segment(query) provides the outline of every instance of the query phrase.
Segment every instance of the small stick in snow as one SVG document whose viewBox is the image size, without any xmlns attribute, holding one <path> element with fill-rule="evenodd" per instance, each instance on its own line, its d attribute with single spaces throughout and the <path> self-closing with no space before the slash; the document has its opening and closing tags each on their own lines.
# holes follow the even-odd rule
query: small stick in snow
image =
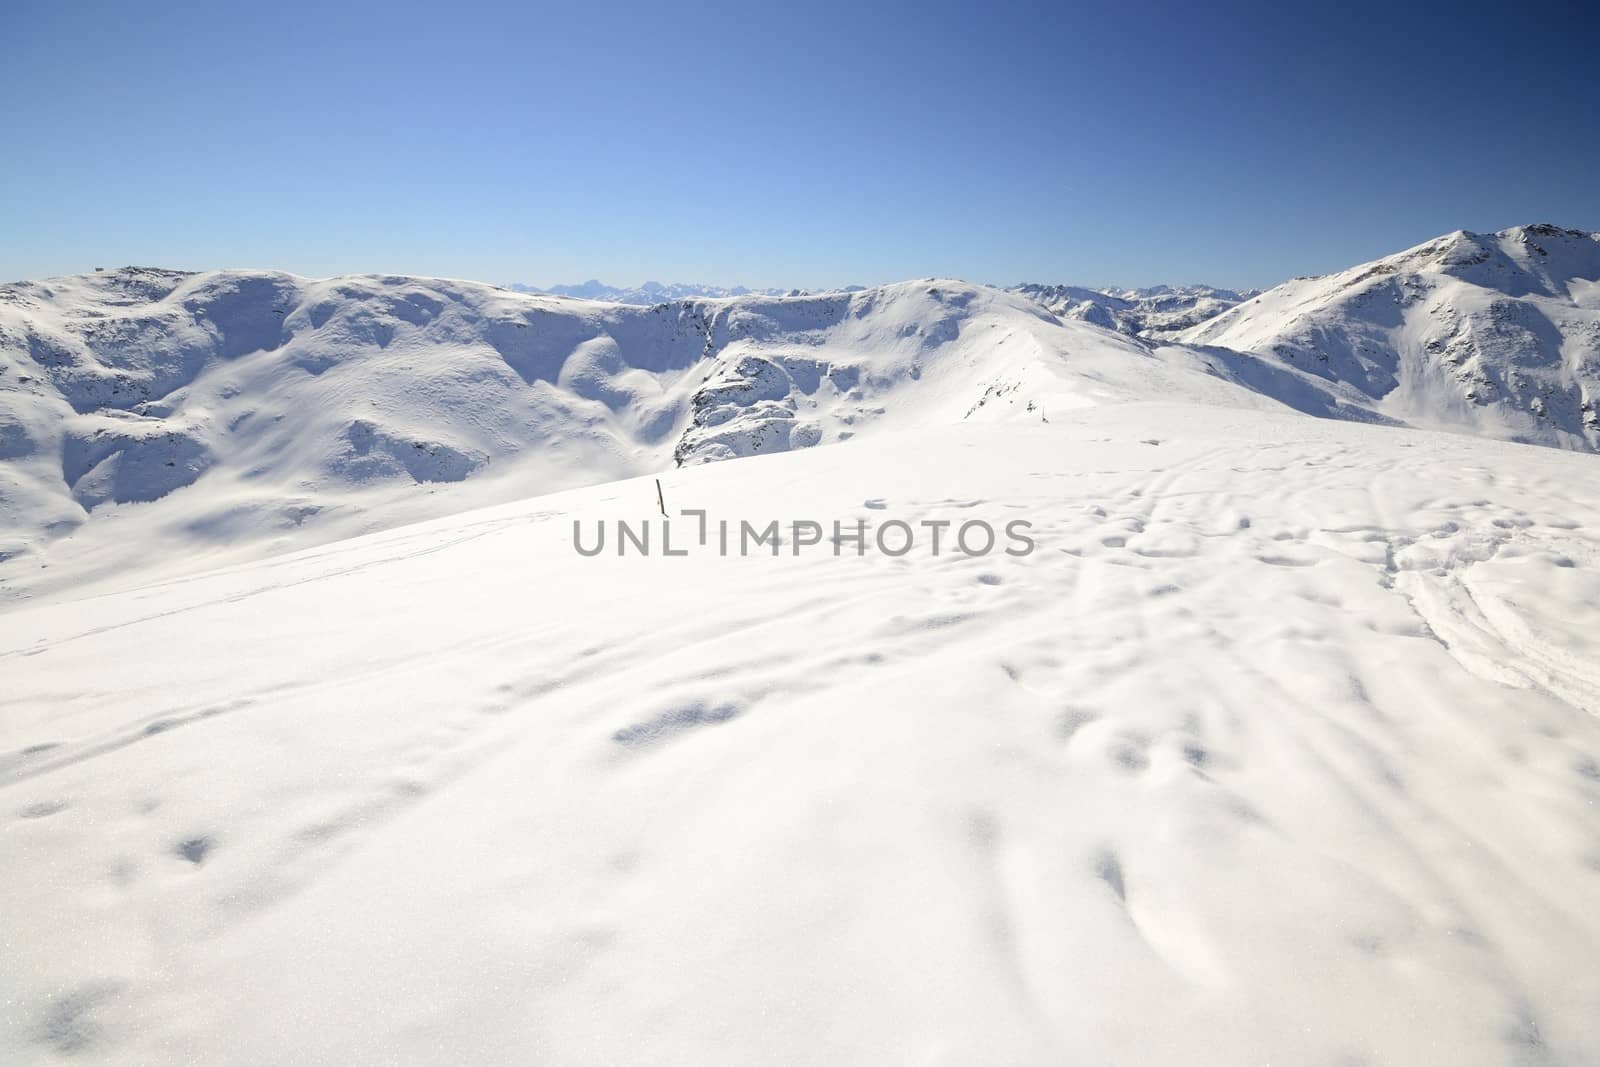
<svg viewBox="0 0 1600 1067">
<path fill-rule="evenodd" d="M 668 516 L 667 515 L 664 504 L 664 497 L 659 477 L 655 481 L 658 492 L 658 505 L 664 518 Z"/>
</svg>

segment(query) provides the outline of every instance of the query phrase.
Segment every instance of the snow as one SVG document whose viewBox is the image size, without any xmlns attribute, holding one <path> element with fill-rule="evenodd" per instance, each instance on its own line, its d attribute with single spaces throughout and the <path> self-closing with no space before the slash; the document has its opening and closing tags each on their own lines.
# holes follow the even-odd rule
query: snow
<svg viewBox="0 0 1600 1067">
<path fill-rule="evenodd" d="M 1170 339 L 1257 295 L 1259 290 L 1238 291 L 1201 285 L 1121 289 L 1030 283 L 1012 287 L 1011 291 L 1032 297 L 1060 317 L 1075 319 L 1127 334 L 1154 339 Z"/>
<path fill-rule="evenodd" d="M 801 291 L 769 288 L 753 289 L 741 286 L 727 287 L 688 283 L 663 283 L 648 281 L 637 287 L 612 286 L 595 279 L 576 284 L 558 284 L 544 289 L 534 286 L 515 283 L 507 287 L 514 291 L 568 297 L 583 300 L 642 305 L 649 305 L 693 299 L 738 297 L 750 295 L 769 296 L 802 295 Z M 862 287 L 849 287 L 850 292 Z"/>
<path fill-rule="evenodd" d="M 470 281 L 374 276 L 313 280 L 270 271 L 179 272 L 132 268 L 0 287 L 0 603 L 120 587 L 132 578 L 236 563 L 527 496 L 670 468 L 963 420 L 1041 421 L 1089 403 L 1154 398 L 1297 410 L 1325 417 L 1455 430 L 1592 451 L 1600 442 L 1594 369 L 1600 359 L 1600 239 L 1537 225 L 1486 237 L 1459 233 L 1326 279 L 1296 280 L 1217 313 L 1249 294 L 1195 287 L 1100 291 L 1032 286 L 1013 293 L 937 278 L 846 292 L 680 299 L 639 306 L 515 292 Z M 1114 316 L 1101 329 L 1077 297 Z"/>
<path fill-rule="evenodd" d="M 1028 298 L 956 281 L 922 280 L 849 293 L 686 301 L 641 307 L 515 293 L 474 282 L 376 276 L 313 280 L 259 270 L 188 274 L 134 268 L 0 288 L 0 602 L 119 586 L 132 574 L 222 565 L 546 492 L 699 462 L 833 442 L 910 425 L 1002 418 L 1035 421 L 1096 400 L 1178 394 L 1255 405 L 1275 401 L 1218 383 L 1190 352 L 1155 357 L 1135 340 L 1055 317 Z"/>
<path fill-rule="evenodd" d="M 1297 279 L 1275 288 L 1177 336 L 1179 342 L 1243 350 L 1354 388 L 1374 411 L 1407 423 L 1587 451 L 1600 450 L 1600 304 L 1595 283 L 1600 279 L 1600 235 L 1537 224 L 1484 235 L 1458 231 L 1386 258 L 1322 278 Z"/>
<path fill-rule="evenodd" d="M 932 278 L 851 293 L 694 299 L 642 307 L 518 293 L 461 280 L 128 270 L 0 288 L 0 993 L 0 1063 L 597 1063 L 1594 1064 L 1600 1049 L 1600 479 L 1581 433 L 1538 437 L 1565 450 L 1495 439 L 1530 432 L 1506 397 L 1457 409 L 1412 313 L 1359 302 L 1365 269 L 1262 293 L 1173 344 L 1059 317 L 1026 295 Z M 1534 226 L 1488 238 L 1457 234 L 1389 259 L 1370 284 L 1419 287 L 1473 339 L 1472 365 L 1510 384 L 1587 373 L 1582 324 L 1596 293 L 1581 237 Z M 1028 523 L 1033 553 L 933 551 L 924 523 Z M 906 523 L 918 536 L 905 556 L 799 541 L 792 524 Z M 718 554 L 682 510 L 783 531 L 777 553 Z M 652 553 L 579 555 L 573 532 L 653 523 Z M 1308 323 L 1351 342 L 1329 369 L 1273 350 Z M 1508 301 L 1560 325 L 1560 355 L 1516 342 Z M 664 556 L 657 478 L 678 546 Z"/>
<path fill-rule="evenodd" d="M 666 474 L 667 502 L 731 519 L 1030 519 L 1040 548 L 1031 555 L 576 557 L 570 521 L 644 520 L 657 506 L 651 478 L 558 493 L 175 582 L 0 615 L 5 678 L 4 1059 L 94 1062 L 953 1062 L 1592 1062 L 1599 1055 L 1600 725 L 1600 495 L 1590 456 L 1263 411 L 1130 402 L 1084 409 L 1049 425 L 943 427 Z"/>
</svg>

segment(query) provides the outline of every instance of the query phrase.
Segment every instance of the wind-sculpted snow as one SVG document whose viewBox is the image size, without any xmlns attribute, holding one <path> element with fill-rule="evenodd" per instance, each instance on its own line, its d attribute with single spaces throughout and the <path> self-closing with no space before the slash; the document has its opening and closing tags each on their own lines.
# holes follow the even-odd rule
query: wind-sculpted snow
<svg viewBox="0 0 1600 1067">
<path fill-rule="evenodd" d="M 666 509 L 703 509 L 710 520 L 1031 524 L 1032 553 L 802 551 L 578 556 L 572 523 L 647 522 L 659 509 L 654 477 L 574 490 L 121 593 L 0 612 L 1 1060 L 7 1064 L 554 1063 L 1328 1064 L 1588 1067 L 1600 1053 L 1600 485 L 1595 456 L 1262 410 L 1132 402 L 995 424 L 1029 380 L 994 391 L 972 419 L 825 448 L 666 471 Z M 837 388 L 795 352 L 781 372 L 740 372 L 764 396 Z M 1131 344 L 1084 372 L 1157 359 Z M 916 362 L 922 340 L 908 336 L 889 367 Z"/>
<path fill-rule="evenodd" d="M 1178 336 L 1183 343 L 1243 350 L 1353 388 L 1368 397 L 1376 411 L 1408 423 L 1468 431 L 1520 441 L 1587 450 L 1600 449 L 1600 235 L 1542 225 L 1515 228 L 1488 235 L 1457 232 L 1384 259 L 1329 276 L 1290 281 Z"/>
</svg>

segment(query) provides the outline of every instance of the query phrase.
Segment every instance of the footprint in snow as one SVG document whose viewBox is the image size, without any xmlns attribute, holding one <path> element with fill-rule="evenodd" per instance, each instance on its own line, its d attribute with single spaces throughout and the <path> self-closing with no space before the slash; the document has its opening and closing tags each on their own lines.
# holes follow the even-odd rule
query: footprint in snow
<svg viewBox="0 0 1600 1067">
<path fill-rule="evenodd" d="M 695 702 L 669 710 L 648 720 L 636 723 L 618 730 L 612 736 L 617 744 L 630 748 L 646 747 L 696 727 L 724 723 L 738 716 L 743 709 L 738 704 L 724 703 L 713 705 L 702 702 Z"/>
<path fill-rule="evenodd" d="M 23 807 L 19 812 L 20 817 L 26 819 L 36 819 L 45 818 L 65 810 L 68 806 L 66 801 L 57 799 L 36 802 Z"/>
<path fill-rule="evenodd" d="M 43 1017 L 35 1028 L 36 1040 L 61 1055 L 71 1056 L 100 1043 L 104 1037 L 104 1030 L 93 1018 L 94 1011 L 102 1002 L 115 997 L 119 988 L 114 982 L 93 982 L 59 995 L 51 1001 Z"/>
<path fill-rule="evenodd" d="M 1113 741 L 1107 753 L 1110 760 L 1119 770 L 1131 774 L 1138 774 L 1148 769 L 1150 762 L 1148 751 L 1149 740 L 1141 734 L 1127 733 L 1118 736 Z"/>
<path fill-rule="evenodd" d="M 1126 902 L 1126 885 L 1124 872 L 1119 858 L 1114 850 L 1106 848 L 1095 856 L 1094 868 L 1095 873 L 1111 890 L 1119 901 Z"/>
<path fill-rule="evenodd" d="M 1071 741 L 1074 735 L 1082 728 L 1095 721 L 1098 717 L 1095 713 L 1082 709 L 1069 707 L 1060 713 L 1056 722 L 1056 732 L 1058 737 L 1065 742 Z"/>
<path fill-rule="evenodd" d="M 201 865 L 215 846 L 214 840 L 207 836 L 203 836 L 183 840 L 175 846 L 174 851 L 185 860 L 197 866 Z"/>
</svg>

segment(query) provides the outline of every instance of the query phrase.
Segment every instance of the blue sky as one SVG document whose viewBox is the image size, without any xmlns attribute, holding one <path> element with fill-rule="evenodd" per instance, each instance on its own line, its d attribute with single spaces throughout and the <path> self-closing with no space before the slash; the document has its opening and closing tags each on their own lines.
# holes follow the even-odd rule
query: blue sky
<svg viewBox="0 0 1600 1067">
<path fill-rule="evenodd" d="M 1487 230 L 1535 220 L 1600 230 L 1600 19 L 1590 5 L 1262 4 L 643 4 L 66 4 L 8 0 L 1 6 L 0 279 L 35 277 L 134 263 L 194 268 L 275 267 L 312 275 L 380 271 L 546 284 L 590 278 L 808 287 L 937 275 L 989 282 L 1262 284 L 1351 265 L 1456 228 Z"/>
</svg>

